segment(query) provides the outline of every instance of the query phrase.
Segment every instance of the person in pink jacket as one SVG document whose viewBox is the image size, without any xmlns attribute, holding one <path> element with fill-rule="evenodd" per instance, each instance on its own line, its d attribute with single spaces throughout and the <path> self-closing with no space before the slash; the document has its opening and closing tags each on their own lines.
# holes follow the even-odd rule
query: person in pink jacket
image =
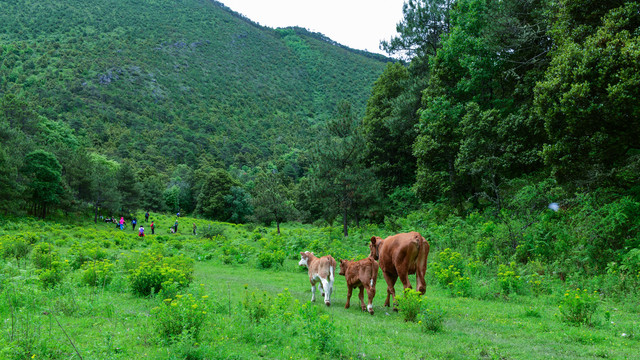
<svg viewBox="0 0 640 360">
<path fill-rule="evenodd" d="M 121 230 L 125 229 L 124 228 L 124 222 L 125 222 L 123 217 L 122 216 L 119 222 Z"/>
</svg>

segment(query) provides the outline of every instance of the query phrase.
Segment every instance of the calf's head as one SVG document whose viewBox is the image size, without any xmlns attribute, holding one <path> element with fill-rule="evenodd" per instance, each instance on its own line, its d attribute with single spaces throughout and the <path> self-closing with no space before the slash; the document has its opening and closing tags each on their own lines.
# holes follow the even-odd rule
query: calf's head
<svg viewBox="0 0 640 360">
<path fill-rule="evenodd" d="M 340 262 L 340 268 L 339 275 L 343 275 L 343 277 L 346 273 L 348 265 L 348 261 L 343 259 L 341 259 Z"/>
<path fill-rule="evenodd" d="M 379 237 L 375 236 L 371 237 L 371 238 L 369 246 L 370 250 L 370 256 L 374 258 L 377 261 L 379 258 L 379 249 L 383 241 L 384 240 Z"/>
<path fill-rule="evenodd" d="M 309 255 L 314 253 L 308 252 L 301 252 L 301 259 L 299 262 L 299 266 L 308 266 L 308 263 Z"/>
</svg>

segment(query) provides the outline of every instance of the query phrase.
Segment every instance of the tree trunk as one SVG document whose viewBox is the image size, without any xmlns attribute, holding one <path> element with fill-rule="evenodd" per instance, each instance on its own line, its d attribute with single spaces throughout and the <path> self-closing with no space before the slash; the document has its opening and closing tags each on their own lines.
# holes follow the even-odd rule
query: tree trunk
<svg viewBox="0 0 640 360">
<path fill-rule="evenodd" d="M 348 237 L 348 233 L 347 214 L 347 209 L 348 208 L 344 207 L 343 212 L 343 235 L 344 237 Z"/>
<path fill-rule="evenodd" d="M 280 235 L 280 223 L 277 219 L 276 221 L 277 227 L 277 234 Z"/>
</svg>

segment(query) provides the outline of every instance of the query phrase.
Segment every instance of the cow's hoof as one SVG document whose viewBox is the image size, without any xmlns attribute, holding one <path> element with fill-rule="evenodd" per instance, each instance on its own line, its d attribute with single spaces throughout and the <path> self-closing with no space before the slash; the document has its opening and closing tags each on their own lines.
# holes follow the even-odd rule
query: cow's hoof
<svg viewBox="0 0 640 360">
<path fill-rule="evenodd" d="M 329 302 L 325 302 L 325 304 L 328 308 L 329 307 L 331 303 Z"/>
<path fill-rule="evenodd" d="M 374 315 L 374 311 L 372 310 L 368 312 L 371 314 L 369 315 Z"/>
</svg>

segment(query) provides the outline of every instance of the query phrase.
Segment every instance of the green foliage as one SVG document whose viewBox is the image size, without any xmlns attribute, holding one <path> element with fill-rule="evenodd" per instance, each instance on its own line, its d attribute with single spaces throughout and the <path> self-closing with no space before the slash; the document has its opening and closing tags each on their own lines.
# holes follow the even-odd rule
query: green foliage
<svg viewBox="0 0 640 360">
<path fill-rule="evenodd" d="M 504 296 L 511 294 L 518 293 L 521 291 L 522 285 L 521 277 L 514 261 L 507 265 L 499 264 L 497 276 L 500 287 L 501 292 Z"/>
<path fill-rule="evenodd" d="M 225 221 L 227 214 L 226 215 L 224 196 L 231 194 L 232 187 L 239 185 L 232 179 L 228 172 L 222 169 L 215 169 L 208 175 L 199 195 L 196 210 L 199 213 L 207 217 L 207 218 Z"/>
<path fill-rule="evenodd" d="M 90 286 L 105 286 L 110 284 L 115 274 L 114 264 L 108 259 L 85 262 L 82 267 L 81 283 Z"/>
<path fill-rule="evenodd" d="M 20 260 L 28 255 L 32 249 L 31 245 L 28 241 L 24 236 L 19 236 L 5 235 L 0 237 L 0 248 L 3 258 L 15 258 L 18 264 Z"/>
<path fill-rule="evenodd" d="M 256 292 L 250 292 L 245 291 L 245 296 L 242 302 L 243 309 L 245 310 L 250 320 L 255 323 L 259 323 L 269 315 L 271 299 L 264 291 L 262 294 L 256 294 Z"/>
<path fill-rule="evenodd" d="M 402 295 L 395 297 L 398 305 L 398 309 L 403 318 L 407 322 L 413 322 L 417 321 L 417 317 L 420 312 L 424 298 L 421 296 L 420 292 L 410 288 L 405 288 Z"/>
<path fill-rule="evenodd" d="M 293 217 L 296 210 L 291 199 L 290 191 L 284 185 L 280 176 L 272 173 L 262 173 L 258 175 L 254 189 L 252 205 L 255 210 L 255 217 L 260 221 L 269 224 L 275 220 L 279 234 L 279 224 Z"/>
<path fill-rule="evenodd" d="M 592 318 L 597 309 L 600 302 L 600 297 L 597 292 L 598 291 L 591 292 L 585 289 L 578 288 L 574 290 L 567 290 L 559 306 L 559 309 L 562 320 L 571 325 L 585 325 L 592 326 L 593 322 Z"/>
<path fill-rule="evenodd" d="M 43 243 L 39 243 L 33 246 L 33 249 L 31 255 L 32 261 L 36 269 L 46 269 L 51 267 L 53 261 L 58 261 L 59 257 L 54 245 L 44 242 Z"/>
<path fill-rule="evenodd" d="M 74 269 L 78 269 L 82 267 L 86 262 L 93 261 L 98 261 L 103 260 L 107 258 L 108 254 L 107 250 L 105 249 L 99 244 L 92 242 L 77 242 L 72 245 L 70 251 L 69 249 L 69 254 L 71 258 L 71 267 Z"/>
<path fill-rule="evenodd" d="M 434 333 L 442 331 L 445 319 L 446 313 L 443 309 L 438 306 L 432 305 L 427 305 L 425 301 L 423 301 L 422 309 L 420 313 L 417 317 L 418 323 L 420 327 L 423 332 Z"/>
<path fill-rule="evenodd" d="M 465 261 L 462 255 L 448 248 L 438 254 L 438 261 L 430 266 L 430 270 L 434 275 L 437 281 L 443 288 L 448 288 L 452 296 L 470 296 L 471 292 L 471 284 L 470 279 L 467 275 L 465 278 Z"/>
<path fill-rule="evenodd" d="M 37 150 L 26 155 L 24 166 L 21 171 L 28 180 L 27 187 L 29 194 L 29 198 L 33 205 L 31 213 L 40 217 L 45 218 L 50 207 L 58 203 L 63 192 L 61 184 L 62 179 L 61 177 L 62 167 L 55 155 L 43 150 Z"/>
<path fill-rule="evenodd" d="M 336 328 L 329 315 L 321 312 L 318 307 L 313 306 L 308 302 L 300 307 L 299 312 L 303 322 L 304 332 L 308 337 L 311 343 L 310 347 L 315 350 L 318 355 L 322 354 L 323 356 L 330 355 L 334 355 L 340 352 L 340 338 L 336 334 Z"/>
<path fill-rule="evenodd" d="M 554 52 L 544 80 L 537 85 L 535 98 L 537 109 L 545 121 L 545 127 L 549 133 L 550 143 L 544 147 L 544 158 L 560 182 L 572 188 L 584 186 L 594 187 L 614 184 L 628 188 L 637 185 L 637 178 L 629 178 L 626 174 L 637 162 L 634 149 L 638 149 L 638 114 L 640 110 L 637 100 L 640 95 L 637 84 L 640 80 L 638 68 L 640 53 L 637 48 L 640 40 L 637 30 L 640 19 L 638 2 L 613 1 L 602 4 L 590 1 L 560 1 L 563 5 L 558 7 L 559 15 L 552 34 L 558 46 Z"/>
<path fill-rule="evenodd" d="M 174 286 L 180 289 L 187 287 L 191 282 L 193 275 L 193 260 L 184 256 L 166 257 L 156 252 L 149 251 L 141 253 L 138 253 L 134 261 L 134 265 L 129 269 L 129 282 L 132 292 L 139 296 L 146 296 L 157 292 L 170 286 Z"/>
<path fill-rule="evenodd" d="M 185 295 L 181 294 L 177 294 L 174 298 L 168 298 L 164 299 L 161 305 L 152 309 L 152 313 L 154 317 L 153 322 L 156 331 L 164 341 L 176 341 L 177 337 L 183 334 L 188 334 L 192 339 L 197 340 L 208 314 L 208 295 L 197 297 L 190 293 Z"/>
<path fill-rule="evenodd" d="M 42 284 L 44 288 L 52 288 L 61 283 L 65 276 L 68 267 L 66 262 L 55 260 L 50 263 L 48 268 L 44 268 L 37 270 L 38 277 Z"/>
</svg>

